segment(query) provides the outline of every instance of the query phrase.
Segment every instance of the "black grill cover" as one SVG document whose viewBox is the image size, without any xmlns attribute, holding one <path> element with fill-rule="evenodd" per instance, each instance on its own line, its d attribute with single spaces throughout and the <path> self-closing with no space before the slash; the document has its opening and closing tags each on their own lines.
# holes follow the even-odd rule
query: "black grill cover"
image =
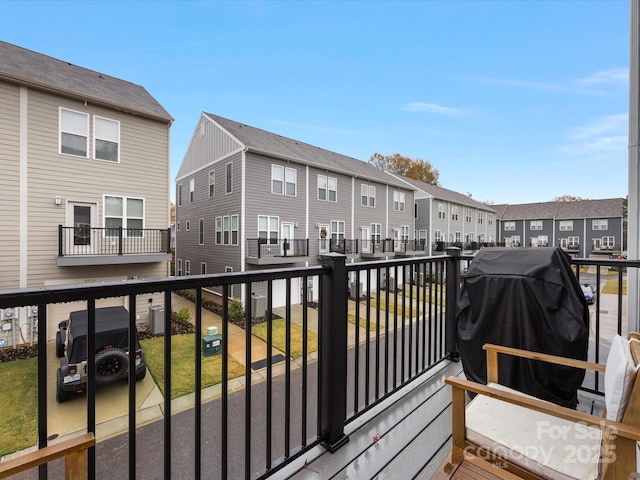
<svg viewBox="0 0 640 480">
<path fill-rule="evenodd" d="M 468 379 L 486 384 L 486 352 L 481 348 L 486 342 L 583 360 L 587 360 L 589 311 L 578 282 L 571 268 L 568 255 L 559 248 L 486 248 L 477 254 L 463 277 L 457 312 L 457 341 L 464 372 Z M 573 408 L 577 405 L 577 390 L 584 378 L 585 370 L 499 355 L 499 383 L 562 406 Z"/>
</svg>

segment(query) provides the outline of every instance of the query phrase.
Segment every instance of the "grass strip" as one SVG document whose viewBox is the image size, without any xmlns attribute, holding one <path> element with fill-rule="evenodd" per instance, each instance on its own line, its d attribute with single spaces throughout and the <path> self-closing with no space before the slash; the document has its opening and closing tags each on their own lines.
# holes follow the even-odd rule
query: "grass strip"
<svg viewBox="0 0 640 480">
<path fill-rule="evenodd" d="M 286 353 L 286 319 L 276 319 L 272 321 L 272 342 L 273 346 L 284 353 Z M 302 338 L 303 329 L 297 322 L 291 322 L 291 347 L 290 357 L 295 358 L 302 357 L 302 349 L 303 345 Z M 307 330 L 307 352 L 310 353 L 317 351 L 318 347 L 318 338 L 315 332 Z M 252 327 L 252 334 L 266 342 L 267 340 L 267 321 Z"/>
<path fill-rule="evenodd" d="M 37 444 L 37 424 L 38 410 L 37 393 L 38 389 L 37 384 L 38 371 L 37 358 L 22 360 L 16 360 L 8 362 L 0 363 L 0 375 L 6 388 L 0 389 L 0 405 L 4 406 L 2 418 L 0 425 L 0 456 L 19 451 Z M 48 393 L 55 395 L 55 391 Z"/>
</svg>

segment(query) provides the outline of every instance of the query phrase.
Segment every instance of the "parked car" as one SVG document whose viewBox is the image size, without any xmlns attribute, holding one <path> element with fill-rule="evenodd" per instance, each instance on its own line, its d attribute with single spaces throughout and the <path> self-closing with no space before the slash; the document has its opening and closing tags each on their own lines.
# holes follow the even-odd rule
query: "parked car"
<svg viewBox="0 0 640 480">
<path fill-rule="evenodd" d="M 129 364 L 129 312 L 123 307 L 95 308 L 95 373 L 97 385 L 110 384 L 128 378 Z M 56 333 L 56 356 L 61 359 L 61 364 L 57 371 L 56 401 L 60 403 L 66 401 L 75 393 L 82 393 L 87 387 L 87 310 L 71 312 L 69 319 L 59 323 L 59 329 Z M 142 380 L 146 374 L 146 362 L 144 353 L 138 339 L 136 330 L 135 375 L 136 381 Z"/>
<path fill-rule="evenodd" d="M 595 301 L 596 296 L 596 292 L 592 286 L 590 284 L 586 283 L 581 283 L 583 284 L 580 284 L 582 291 L 588 304 L 593 304 Z"/>
</svg>

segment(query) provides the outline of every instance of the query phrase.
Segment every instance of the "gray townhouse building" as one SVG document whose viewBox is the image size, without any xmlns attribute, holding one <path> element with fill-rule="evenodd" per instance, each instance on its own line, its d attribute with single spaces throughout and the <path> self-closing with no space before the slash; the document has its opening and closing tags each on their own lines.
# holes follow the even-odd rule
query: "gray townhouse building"
<svg viewBox="0 0 640 480">
<path fill-rule="evenodd" d="M 414 196 L 414 215 L 415 221 L 414 238 L 427 244 L 426 252 L 430 255 L 444 251 L 447 245 L 456 244 L 469 249 L 475 250 L 480 246 L 494 245 L 497 238 L 497 212 L 493 207 L 477 201 L 466 195 L 435 185 L 387 172 L 416 190 Z"/>
<path fill-rule="evenodd" d="M 624 220 L 624 198 L 619 198 L 595 200 L 584 200 L 572 202 L 546 202 L 511 205 L 505 204 L 492 206 L 498 213 L 499 235 L 498 241 L 512 247 L 525 246 L 531 247 L 548 246 L 561 247 L 572 255 L 583 258 L 606 255 L 616 251 L 622 251 L 625 247 L 623 226 Z"/>
<path fill-rule="evenodd" d="M 318 264 L 320 255 L 333 251 L 346 254 L 349 262 L 416 254 L 408 245 L 412 245 L 414 188 L 365 162 L 209 113 L 202 112 L 176 178 L 176 276 L 243 271 L 276 267 Z M 290 291 L 293 304 L 299 302 L 304 288 L 315 299 L 318 291 L 318 284 L 301 285 L 294 282 Z M 286 292 L 283 282 L 274 286 L 274 306 L 284 305 Z M 232 291 L 232 296 L 242 300 L 244 292 Z"/>
<path fill-rule="evenodd" d="M 0 266 L 0 289 L 5 289 L 166 277 L 169 272 L 169 140 L 172 117 L 144 87 L 4 42 L 0 42 L 0 166 L 0 200 L 3 205 Z M 2 333 L 0 343 L 32 340 L 37 307 L 2 310 Z M 84 309 L 85 303 L 48 305 L 48 338 L 54 338 L 58 322 L 66 318 L 70 311 Z M 97 301 L 98 306 L 127 305 L 126 297 Z M 139 302 L 140 317 L 143 321 L 148 313 L 148 302 Z"/>
</svg>

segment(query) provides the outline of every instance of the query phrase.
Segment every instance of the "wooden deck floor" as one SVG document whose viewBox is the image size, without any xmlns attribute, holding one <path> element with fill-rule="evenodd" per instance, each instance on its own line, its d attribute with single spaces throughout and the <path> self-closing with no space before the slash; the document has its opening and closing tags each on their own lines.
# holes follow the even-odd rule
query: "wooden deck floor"
<svg viewBox="0 0 640 480">
<path fill-rule="evenodd" d="M 349 424 L 346 432 L 349 436 L 349 442 L 335 453 L 328 453 L 323 447 L 318 447 L 275 477 L 294 480 L 345 479 L 365 480 L 370 479 L 430 479 L 436 472 L 450 451 L 451 431 L 451 392 L 443 381 L 450 375 L 463 376 L 461 363 L 454 363 L 446 361 L 437 366 L 423 379 L 404 389 L 377 407 L 363 418 Z M 602 413 L 603 401 L 601 397 L 580 392 L 578 409 L 598 415 Z"/>
</svg>

